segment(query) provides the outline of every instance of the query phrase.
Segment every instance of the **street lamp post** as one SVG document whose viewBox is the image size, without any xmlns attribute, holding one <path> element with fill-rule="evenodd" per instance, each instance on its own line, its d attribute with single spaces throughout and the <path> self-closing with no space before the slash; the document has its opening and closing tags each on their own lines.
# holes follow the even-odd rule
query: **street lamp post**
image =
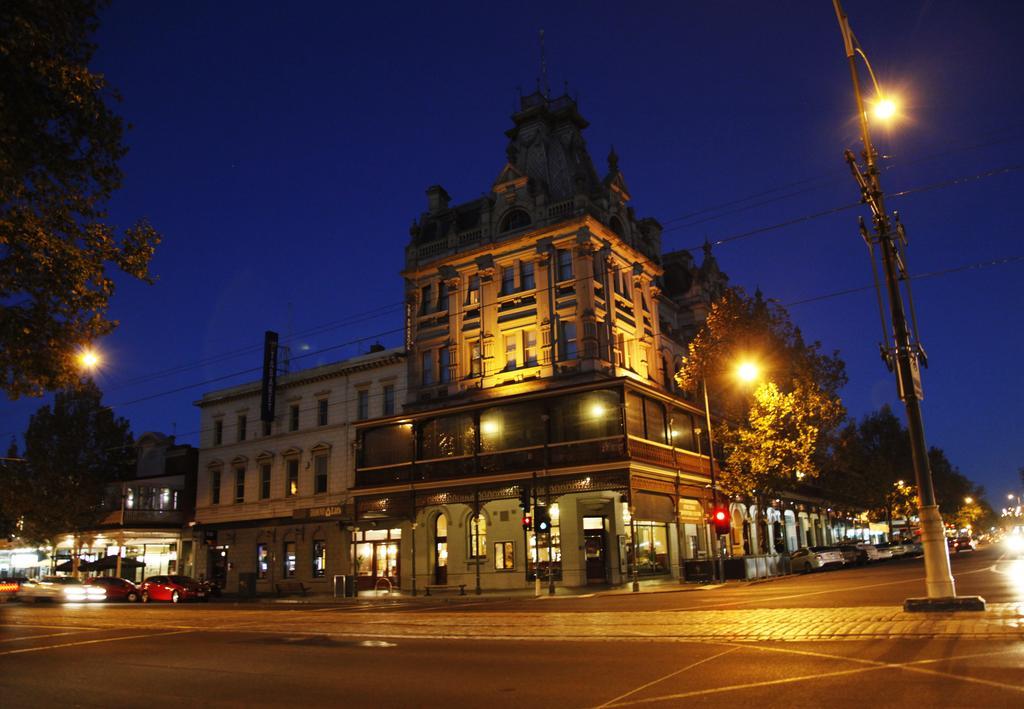
<svg viewBox="0 0 1024 709">
<path fill-rule="evenodd" d="M 871 139 L 856 64 L 856 54 L 866 57 L 857 44 L 839 0 L 832 0 L 842 34 L 853 86 L 864 151 L 863 155 L 865 166 L 862 171 L 851 151 L 846 150 L 846 158 L 861 190 L 863 202 L 869 205 L 873 219 L 873 234 L 869 236 L 862 226 L 862 234 L 870 247 L 880 246 L 887 293 L 894 345 L 883 350 L 887 365 L 896 371 L 899 394 L 905 405 L 911 445 L 912 460 L 916 478 L 925 566 L 927 598 L 906 598 L 904 608 L 909 611 L 940 610 L 984 610 L 985 603 L 980 597 L 956 597 L 942 521 L 935 498 L 924 433 L 920 402 L 922 395 L 920 381 L 919 359 L 923 354 L 919 344 L 911 340 L 899 281 L 907 279 L 906 264 L 897 242 L 905 245 L 905 237 L 900 223 L 894 229 L 884 205 L 875 152 Z"/>
</svg>

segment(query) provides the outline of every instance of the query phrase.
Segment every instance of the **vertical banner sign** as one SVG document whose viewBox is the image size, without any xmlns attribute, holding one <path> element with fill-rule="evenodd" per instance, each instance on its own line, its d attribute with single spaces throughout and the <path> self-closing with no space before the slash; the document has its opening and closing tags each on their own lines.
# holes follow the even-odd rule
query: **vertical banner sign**
<svg viewBox="0 0 1024 709">
<path fill-rule="evenodd" d="M 266 330 L 264 344 L 263 369 L 262 377 L 260 419 L 264 422 L 272 423 L 275 417 L 276 385 L 278 362 L 278 343 L 279 337 L 278 333 Z"/>
</svg>

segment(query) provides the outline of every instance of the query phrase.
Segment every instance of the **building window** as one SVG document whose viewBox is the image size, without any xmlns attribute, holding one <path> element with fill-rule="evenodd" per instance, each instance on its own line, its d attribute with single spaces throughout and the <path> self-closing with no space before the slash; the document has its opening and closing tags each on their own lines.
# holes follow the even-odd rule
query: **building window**
<svg viewBox="0 0 1024 709">
<path fill-rule="evenodd" d="M 477 305 L 480 301 L 480 280 L 479 275 L 474 275 L 469 278 L 467 292 L 466 305 Z"/>
<path fill-rule="evenodd" d="M 283 575 L 287 578 L 294 577 L 296 574 L 296 544 L 294 541 L 284 542 L 284 564 Z"/>
<path fill-rule="evenodd" d="M 560 321 L 559 326 L 559 351 L 561 360 L 571 360 L 578 358 L 576 323 L 573 321 Z"/>
<path fill-rule="evenodd" d="M 365 389 L 357 390 L 357 409 L 356 416 L 357 420 L 364 420 L 369 418 L 369 391 Z"/>
<path fill-rule="evenodd" d="M 421 301 L 420 314 L 426 315 L 432 311 L 432 305 L 431 295 L 432 287 L 429 283 L 421 288 Z"/>
<path fill-rule="evenodd" d="M 450 380 L 450 351 L 448 347 L 441 347 L 438 352 L 438 381 L 441 383 L 448 383 Z"/>
<path fill-rule="evenodd" d="M 470 368 L 469 373 L 471 377 L 477 377 L 482 375 L 482 368 L 481 345 L 479 340 L 475 340 L 468 343 L 469 353 L 469 360 Z"/>
<path fill-rule="evenodd" d="M 487 521 L 485 513 L 481 513 L 473 518 L 470 525 L 469 554 L 469 558 L 486 558 L 487 546 Z"/>
<path fill-rule="evenodd" d="M 447 311 L 449 307 L 449 291 L 447 283 L 445 281 L 441 281 L 438 285 L 438 294 L 436 311 Z"/>
<path fill-rule="evenodd" d="M 240 503 L 244 502 L 245 494 L 245 482 L 246 472 L 244 468 L 237 468 L 235 471 L 235 495 L 234 500 L 236 503 Z"/>
<path fill-rule="evenodd" d="M 510 541 L 505 542 L 496 542 L 494 545 L 494 566 L 495 570 L 514 570 L 515 566 L 514 543 Z"/>
<path fill-rule="evenodd" d="M 434 384 L 434 380 L 433 351 L 429 350 L 421 353 L 421 381 L 423 386 L 430 386 Z"/>
<path fill-rule="evenodd" d="M 292 404 L 289 408 L 289 431 L 297 431 L 299 427 L 299 404 Z"/>
<path fill-rule="evenodd" d="M 510 370 L 515 369 L 517 365 L 518 345 L 517 347 L 518 333 L 514 334 L 507 334 L 504 336 L 505 354 L 505 369 Z"/>
<path fill-rule="evenodd" d="M 257 545 L 257 576 L 259 579 L 263 579 L 267 578 L 269 570 L 270 556 L 268 545 L 263 543 Z"/>
<path fill-rule="evenodd" d="M 245 414 L 237 416 L 237 441 L 241 442 L 246 440 L 247 418 Z"/>
<path fill-rule="evenodd" d="M 537 331 L 532 328 L 514 333 L 504 335 L 505 354 L 505 370 L 511 370 L 521 367 L 534 366 L 538 364 Z"/>
<path fill-rule="evenodd" d="M 221 445 L 223 441 L 223 419 L 218 419 L 214 421 L 213 439 L 214 437 L 214 445 Z"/>
<path fill-rule="evenodd" d="M 520 264 L 520 290 L 535 290 L 534 267 L 533 261 L 522 261 Z"/>
<path fill-rule="evenodd" d="M 390 416 L 395 414 L 395 386 L 390 384 L 383 387 L 383 410 L 382 412 L 384 416 Z"/>
<path fill-rule="evenodd" d="M 573 278 L 572 258 L 572 251 L 559 249 L 557 252 L 557 279 L 559 282 L 569 280 Z"/>
<path fill-rule="evenodd" d="M 293 497 L 298 494 L 299 458 L 289 458 L 286 463 L 286 480 L 285 497 Z"/>
<path fill-rule="evenodd" d="M 329 408 L 328 399 L 324 398 L 317 401 L 317 418 L 318 426 L 324 426 L 328 424 L 328 412 Z"/>
<path fill-rule="evenodd" d="M 326 455 L 319 455 L 314 458 L 314 479 L 315 483 L 314 490 L 315 494 L 326 493 L 328 485 L 328 459 Z"/>
<path fill-rule="evenodd" d="M 515 289 L 514 278 L 514 270 L 512 266 L 501 267 L 501 295 L 507 295 L 513 293 Z"/>
<path fill-rule="evenodd" d="M 326 575 L 327 553 L 326 540 L 313 540 L 312 578 L 321 578 Z"/>
<path fill-rule="evenodd" d="M 271 488 L 271 463 L 262 463 L 260 466 L 260 499 L 269 499 Z"/>
<path fill-rule="evenodd" d="M 213 470 L 211 473 L 211 504 L 218 505 L 220 502 L 221 472 L 220 470 Z"/>
<path fill-rule="evenodd" d="M 270 436 L 272 432 L 272 425 L 270 421 L 262 421 L 262 435 L 265 437 Z"/>
<path fill-rule="evenodd" d="M 523 360 L 524 366 L 536 366 L 538 362 L 537 349 L 537 330 L 524 330 L 522 334 L 523 340 Z"/>
</svg>

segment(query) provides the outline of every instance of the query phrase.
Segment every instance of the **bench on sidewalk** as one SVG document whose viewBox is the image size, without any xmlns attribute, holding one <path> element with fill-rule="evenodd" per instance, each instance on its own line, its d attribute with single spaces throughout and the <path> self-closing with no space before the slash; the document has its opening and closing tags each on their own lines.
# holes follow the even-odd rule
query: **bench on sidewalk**
<svg viewBox="0 0 1024 709">
<path fill-rule="evenodd" d="M 310 589 L 302 581 L 284 581 L 275 583 L 275 586 L 278 597 L 286 595 L 300 594 L 304 597 Z"/>
<path fill-rule="evenodd" d="M 466 584 L 459 584 L 455 585 L 425 585 L 425 595 L 430 596 L 432 591 L 450 591 L 454 592 L 457 588 L 460 595 L 465 595 L 465 588 Z"/>
</svg>

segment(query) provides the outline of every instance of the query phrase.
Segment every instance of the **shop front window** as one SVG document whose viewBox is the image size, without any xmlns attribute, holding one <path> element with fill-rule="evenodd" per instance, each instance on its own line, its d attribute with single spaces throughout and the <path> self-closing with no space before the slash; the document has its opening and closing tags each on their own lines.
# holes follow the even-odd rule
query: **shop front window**
<svg viewBox="0 0 1024 709">
<path fill-rule="evenodd" d="M 296 542 L 285 542 L 284 547 L 284 577 L 288 578 L 296 575 Z"/>
<path fill-rule="evenodd" d="M 327 552 L 326 540 L 314 540 L 313 545 L 312 574 L 313 579 L 326 576 Z"/>
<path fill-rule="evenodd" d="M 472 519 L 470 526 L 470 538 L 469 540 L 470 558 L 485 558 L 487 555 L 487 518 L 485 513 L 481 513 Z"/>
<path fill-rule="evenodd" d="M 638 575 L 654 575 L 668 573 L 670 569 L 669 563 L 667 525 L 659 522 L 644 521 L 636 520 L 630 525 L 626 527 L 628 562 L 631 566 L 634 562 L 634 552 Z M 635 530 L 635 551 L 633 546 L 634 540 L 632 535 Z"/>
<path fill-rule="evenodd" d="M 528 532 L 528 541 L 530 552 L 530 556 L 528 560 L 528 578 L 532 580 L 539 577 L 543 581 L 547 581 L 549 576 L 559 581 L 562 577 L 560 540 L 560 525 L 559 508 L 558 503 L 551 505 L 550 516 L 551 524 L 550 533 L 535 534 L 532 530 Z"/>
<path fill-rule="evenodd" d="M 266 579 L 269 572 L 270 554 L 268 544 L 257 544 L 257 577 L 260 579 Z"/>
</svg>

